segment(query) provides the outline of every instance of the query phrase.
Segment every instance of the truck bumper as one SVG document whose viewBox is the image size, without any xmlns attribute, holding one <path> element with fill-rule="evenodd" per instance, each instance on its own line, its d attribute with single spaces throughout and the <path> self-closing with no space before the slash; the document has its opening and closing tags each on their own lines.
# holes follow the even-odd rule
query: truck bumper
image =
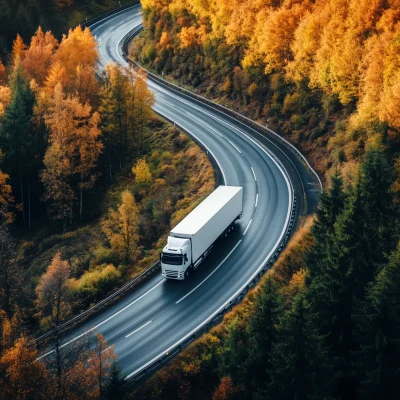
<svg viewBox="0 0 400 400">
<path fill-rule="evenodd" d="M 162 276 L 166 278 L 166 279 L 183 280 L 185 279 L 184 275 L 184 271 L 163 270 L 162 270 Z"/>
</svg>

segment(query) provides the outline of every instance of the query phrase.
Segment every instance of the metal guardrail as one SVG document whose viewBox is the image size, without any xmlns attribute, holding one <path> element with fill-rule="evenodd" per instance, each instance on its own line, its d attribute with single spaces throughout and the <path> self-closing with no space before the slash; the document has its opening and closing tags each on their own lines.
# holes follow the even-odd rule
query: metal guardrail
<svg viewBox="0 0 400 400">
<path fill-rule="evenodd" d="M 140 0 L 135 0 L 131 2 L 133 3 L 123 6 L 119 7 L 119 8 L 108 11 L 97 16 L 91 19 L 86 21 L 81 24 L 82 27 L 89 27 L 106 18 L 113 15 L 123 11 L 127 9 L 140 4 Z"/>
<path fill-rule="evenodd" d="M 266 262 L 255 272 L 246 285 L 235 294 L 197 328 L 168 349 L 163 353 L 135 371 L 127 377 L 127 382 L 136 382 L 168 361 L 205 332 L 209 331 L 210 327 L 221 322 L 225 313 L 229 311 L 243 299 L 249 289 L 255 286 L 267 270 L 277 258 L 286 245 L 294 227 L 296 213 L 297 199 L 293 186 L 286 170 L 280 162 L 274 157 L 275 161 L 279 162 L 290 183 L 292 196 L 291 207 L 289 218 L 287 222 L 287 226 L 280 242 L 276 245 L 275 250 Z M 171 83 L 150 72 L 128 57 L 128 49 L 130 41 L 143 29 L 143 26 L 138 26 L 126 35 L 123 39 L 123 57 L 132 66 L 145 72 L 150 79 L 184 94 L 221 111 L 234 119 L 256 128 L 258 133 L 261 127 L 264 132 L 265 127 L 236 112 Z M 322 189 L 322 184 L 317 174 L 312 168 L 303 155 L 291 144 L 283 138 L 271 130 L 266 130 L 277 136 L 280 141 L 285 143 L 300 156 L 307 166 L 317 177 Z M 178 129 L 186 130 L 174 121 L 170 121 L 176 125 Z"/>
<path fill-rule="evenodd" d="M 156 369 L 171 358 L 177 354 L 185 347 L 191 343 L 214 325 L 222 321 L 224 314 L 241 301 L 249 290 L 259 281 L 266 271 L 277 258 L 287 243 L 294 227 L 294 221 L 296 212 L 297 199 L 292 187 L 292 205 L 286 230 L 279 244 L 275 247 L 275 251 L 261 268 L 257 270 L 247 284 L 226 302 L 197 328 L 179 341 L 160 356 L 152 360 L 130 375 L 128 381 L 136 382 L 148 373 Z M 269 129 L 242 115 L 201 96 L 195 94 L 160 78 L 156 75 L 146 70 L 127 56 L 128 52 L 128 47 L 130 40 L 140 32 L 143 27 L 139 26 L 127 34 L 123 39 L 123 55 L 127 62 L 136 67 L 146 72 L 149 78 L 206 104 L 213 107 L 238 120 L 247 124 L 263 130 L 271 133 L 294 150 L 303 160 L 308 167 L 317 177 L 322 189 L 322 184 L 317 174 L 311 167 L 305 158 L 293 145 L 277 134 Z M 159 268 L 159 261 L 107 298 L 51 331 L 37 338 L 36 342 L 42 341 L 52 336 L 57 333 L 63 332 L 81 321 L 124 293 L 130 290 Z M 101 20 L 131 6 L 128 6 L 103 15 L 91 21 L 86 23 L 85 26 L 93 25 Z"/>
<path fill-rule="evenodd" d="M 141 24 L 128 33 L 123 39 L 123 45 L 122 47 L 124 59 L 131 65 L 145 72 L 150 79 L 154 81 L 186 95 L 222 112 L 232 118 L 241 122 L 254 129 L 257 133 L 266 134 L 272 136 L 287 147 L 300 158 L 300 159 L 317 179 L 322 193 L 323 189 L 323 185 L 319 176 L 309 163 L 305 156 L 291 143 L 276 132 L 241 114 L 211 100 L 205 97 L 192 92 L 168 81 L 147 70 L 129 57 L 129 45 L 132 39 L 139 34 L 142 29 L 143 31 L 143 25 Z"/>
<path fill-rule="evenodd" d="M 95 305 L 60 325 L 56 328 L 42 335 L 35 339 L 36 343 L 43 341 L 57 334 L 62 333 L 81 322 L 89 316 L 93 314 L 101 308 L 132 289 L 137 286 L 150 276 L 156 271 L 160 269 L 160 261 L 157 261 L 150 267 L 129 282 L 121 288 L 112 294 Z"/>
</svg>

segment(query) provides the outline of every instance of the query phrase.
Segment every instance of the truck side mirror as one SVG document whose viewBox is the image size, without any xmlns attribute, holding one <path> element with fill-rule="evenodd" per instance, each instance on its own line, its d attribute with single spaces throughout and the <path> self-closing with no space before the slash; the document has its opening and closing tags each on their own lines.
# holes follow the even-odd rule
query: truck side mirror
<svg viewBox="0 0 400 400">
<path fill-rule="evenodd" d="M 185 254 L 184 257 L 185 262 L 189 261 L 188 260 L 187 254 Z"/>
</svg>

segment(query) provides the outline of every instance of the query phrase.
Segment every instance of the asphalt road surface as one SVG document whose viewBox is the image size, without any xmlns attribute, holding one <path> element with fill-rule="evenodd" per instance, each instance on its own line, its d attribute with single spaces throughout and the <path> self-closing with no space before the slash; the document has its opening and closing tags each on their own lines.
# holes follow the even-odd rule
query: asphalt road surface
<svg viewBox="0 0 400 400">
<path fill-rule="evenodd" d="M 156 99 L 154 109 L 157 113 L 178 124 L 193 136 L 209 154 L 219 171 L 220 184 L 244 186 L 244 209 L 242 219 L 236 223 L 236 229 L 225 241 L 215 246 L 212 252 L 193 274 L 186 281 L 172 281 L 163 279 L 160 272 L 139 288 L 68 334 L 64 340 L 64 345 L 69 346 L 89 333 L 102 333 L 110 345 L 114 345 L 120 366 L 128 376 L 132 376 L 195 329 L 246 284 L 253 275 L 275 251 L 289 224 L 293 194 L 297 195 L 297 214 L 307 214 L 314 208 L 319 187 L 314 175 L 292 154 L 284 149 L 287 154 L 281 151 L 282 146 L 257 136 L 251 128 L 201 103 L 153 82 L 149 82 Z M 126 65 L 122 52 L 122 38 L 142 22 L 139 5 L 104 19 L 92 26 L 92 31 L 98 40 L 100 57 L 99 64 L 100 69 L 110 62 Z"/>
</svg>

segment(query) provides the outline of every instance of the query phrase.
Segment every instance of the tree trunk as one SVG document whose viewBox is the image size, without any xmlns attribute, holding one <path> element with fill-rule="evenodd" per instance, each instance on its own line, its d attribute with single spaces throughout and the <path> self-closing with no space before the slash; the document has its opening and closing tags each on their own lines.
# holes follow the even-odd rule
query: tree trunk
<svg viewBox="0 0 400 400">
<path fill-rule="evenodd" d="M 30 167 L 28 170 L 28 228 L 31 229 L 31 195 L 30 178 Z"/>
<path fill-rule="evenodd" d="M 81 179 L 80 190 L 80 210 L 79 208 L 80 221 L 82 220 L 83 208 L 83 196 L 82 179 L 83 181 L 82 177 L 82 173 L 81 175 Z"/>
<path fill-rule="evenodd" d="M 25 226 L 26 224 L 26 219 L 24 201 L 24 196 L 23 183 L 22 168 L 20 160 L 18 163 L 19 177 L 20 183 L 21 201 L 23 217 L 23 222 Z"/>
</svg>

